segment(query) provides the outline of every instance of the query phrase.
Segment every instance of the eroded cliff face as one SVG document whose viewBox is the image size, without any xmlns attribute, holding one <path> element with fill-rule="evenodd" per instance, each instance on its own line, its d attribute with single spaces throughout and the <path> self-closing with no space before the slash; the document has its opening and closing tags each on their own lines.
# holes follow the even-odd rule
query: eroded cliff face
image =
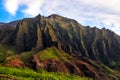
<svg viewBox="0 0 120 80">
<path fill-rule="evenodd" d="M 104 80 L 114 79 L 116 77 L 112 77 L 105 72 L 104 71 L 104 66 L 100 67 L 98 66 L 101 64 L 96 63 L 92 63 L 88 60 L 94 60 L 98 62 L 102 63 L 114 69 L 119 70 L 120 64 L 120 51 L 119 53 L 120 47 L 120 36 L 117 35 L 113 32 L 107 29 L 103 28 L 104 29 L 99 29 L 95 27 L 91 28 L 88 26 L 84 26 L 80 24 L 76 21 L 72 19 L 67 18 L 54 14 L 47 17 L 42 17 L 44 16 L 39 15 L 34 18 L 26 18 L 22 20 L 20 20 L 16 26 L 16 27 L 11 26 L 13 25 L 6 26 L 8 25 L 3 25 L 3 26 L 0 30 L 0 43 L 3 45 L 11 46 L 15 47 L 17 54 L 17 60 L 7 60 L 9 63 L 5 64 L 8 65 L 17 66 L 15 67 L 24 66 L 28 65 L 27 66 L 31 67 L 36 70 L 40 68 L 42 68 L 48 71 L 64 72 L 68 72 L 80 75 L 82 76 L 83 75 L 94 78 L 95 79 L 101 80 L 106 79 Z M 60 58 L 59 60 L 60 54 L 56 59 L 55 55 L 51 58 L 41 61 L 39 58 L 40 53 L 35 53 L 44 50 L 47 48 L 54 46 L 60 51 L 64 51 L 68 54 L 70 55 L 74 55 L 74 58 L 68 57 L 71 59 L 68 59 L 64 58 L 65 55 L 63 56 L 62 62 Z M 6 58 L 0 62 L 4 62 L 8 56 L 4 56 L 4 54 L 1 54 Z M 17 62 L 17 64 L 13 65 L 12 64 L 12 62 Z M 25 53 L 26 56 L 22 58 L 22 57 Z M 82 60 L 85 56 L 86 58 L 87 59 Z M 25 60 L 29 61 L 30 59 L 30 62 L 23 61 Z M 48 55 L 49 51 L 46 55 Z M 119 73 L 114 73 L 117 74 Z"/>
<path fill-rule="evenodd" d="M 112 67 L 116 67 L 112 64 L 114 63 L 120 65 L 119 61 L 120 51 L 119 53 L 120 47 L 120 37 L 113 32 L 109 30 L 104 28 L 102 29 L 94 28 L 90 28 L 88 25 L 87 27 L 83 26 L 76 21 L 74 20 L 63 17 L 53 14 L 48 17 L 44 17 L 40 15 L 39 15 L 34 18 L 26 18 L 17 24 L 16 29 L 13 29 L 12 32 L 9 33 L 9 32 L 10 30 L 11 29 L 2 30 L 0 40 L 1 38 L 1 43 L 5 43 L 14 45 L 15 46 L 16 46 L 18 53 L 24 52 L 25 51 L 29 51 L 33 49 L 33 48 L 41 50 L 47 48 L 47 47 L 56 46 L 59 50 L 63 50 L 68 53 L 73 53 L 79 56 L 84 56 L 94 60 L 100 61 L 101 62 Z M 2 33 L 6 33 L 7 34 L 3 37 L 2 38 L 3 34 Z M 9 30 L 8 33 L 5 31 Z M 9 34 L 9 36 L 7 35 Z"/>
</svg>

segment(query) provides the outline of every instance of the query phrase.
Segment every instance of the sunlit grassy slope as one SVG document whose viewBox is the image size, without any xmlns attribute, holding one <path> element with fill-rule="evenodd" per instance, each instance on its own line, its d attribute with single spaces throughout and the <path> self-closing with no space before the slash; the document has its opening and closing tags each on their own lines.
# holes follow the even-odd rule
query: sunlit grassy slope
<svg viewBox="0 0 120 80">
<path fill-rule="evenodd" d="M 7 79 L 11 80 L 15 80 L 13 79 L 20 80 L 91 80 L 91 79 L 84 77 L 80 77 L 75 75 L 67 74 L 59 73 L 51 72 L 47 72 L 43 70 L 41 70 L 37 72 L 34 71 L 30 69 L 26 68 L 22 69 L 21 68 L 17 69 L 19 68 L 6 67 L 0 66 L 0 80 L 9 80 Z"/>
<path fill-rule="evenodd" d="M 54 47 L 50 47 L 52 48 L 49 48 L 40 52 L 39 51 L 40 55 L 39 56 L 41 61 L 43 61 L 49 59 L 54 58 L 64 61 L 67 59 L 72 59 L 72 56 L 69 55 L 63 51 L 57 51 L 59 50 Z"/>
</svg>

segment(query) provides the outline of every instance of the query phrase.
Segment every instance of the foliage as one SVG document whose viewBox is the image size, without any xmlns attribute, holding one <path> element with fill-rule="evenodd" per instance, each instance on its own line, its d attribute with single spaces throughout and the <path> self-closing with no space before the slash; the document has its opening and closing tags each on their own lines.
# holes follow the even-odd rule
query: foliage
<svg viewBox="0 0 120 80">
<path fill-rule="evenodd" d="M 15 49 L 13 46 L 8 46 L 0 44 L 0 62 L 4 60 L 6 57 L 16 54 L 16 50 Z"/>
<path fill-rule="evenodd" d="M 42 61 L 53 58 L 55 58 L 65 61 L 63 60 L 70 59 L 73 57 L 69 55 L 63 51 L 59 51 L 54 47 L 50 47 L 52 48 L 49 48 L 40 52 L 40 60 Z"/>
<path fill-rule="evenodd" d="M 22 61 L 27 62 L 29 58 L 33 56 L 36 52 L 37 51 L 31 50 L 33 51 L 24 52 L 20 54 L 21 58 Z"/>
<path fill-rule="evenodd" d="M 39 73 L 32 70 L 28 68 L 23 68 L 25 69 L 19 68 L 6 67 L 0 66 L 0 74 L 1 74 L 5 76 L 7 75 L 13 78 L 13 79 L 26 80 L 91 80 L 91 79 L 83 77 L 80 77 L 75 75 L 69 74 L 59 73 L 51 72 L 47 72 L 43 70 L 40 72 Z M 3 80 L 5 80 L 4 78 Z"/>
</svg>

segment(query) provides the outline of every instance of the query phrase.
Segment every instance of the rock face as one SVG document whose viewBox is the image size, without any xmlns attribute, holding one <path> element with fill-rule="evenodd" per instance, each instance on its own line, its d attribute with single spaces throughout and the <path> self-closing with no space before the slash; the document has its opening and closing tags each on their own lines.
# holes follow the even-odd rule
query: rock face
<svg viewBox="0 0 120 80">
<path fill-rule="evenodd" d="M 59 16 L 59 15 L 54 14 L 47 17 L 42 17 L 44 16 L 39 15 L 34 18 L 26 18 L 21 21 L 17 24 L 16 28 L 11 30 L 11 27 L 10 29 L 6 29 L 2 28 L 1 30 L 0 39 L 1 43 L 6 44 L 12 45 L 16 46 L 16 48 L 19 54 L 20 53 L 25 51 L 29 51 L 34 48 L 37 49 L 41 50 L 47 48 L 47 47 L 56 46 L 59 50 L 63 50 L 68 53 L 73 53 L 79 56 L 82 56 L 87 57 L 94 60 L 99 61 L 114 68 L 119 67 L 120 65 L 119 61 L 120 61 L 119 56 L 120 58 L 120 51 L 119 53 L 120 47 L 120 37 L 113 32 L 107 29 L 103 28 L 104 29 L 99 29 L 95 27 L 93 28 L 88 27 L 90 26 L 83 26 L 76 21 L 74 20 Z M 2 30 L 3 29 L 5 30 Z"/>
<path fill-rule="evenodd" d="M 31 61 L 30 64 L 32 67 L 32 68 L 36 69 L 36 70 L 41 68 L 46 70 L 50 72 L 69 72 L 67 68 L 64 63 L 59 60 L 55 58 L 53 58 L 46 60 L 42 62 L 41 60 L 40 62 L 39 55 L 40 54 L 37 54 L 33 56 L 30 61 Z M 34 65 L 31 65 L 31 63 L 34 63 Z"/>
<path fill-rule="evenodd" d="M 65 18 L 55 14 L 53 14 L 47 17 L 44 17 L 40 15 L 39 15 L 34 18 L 26 18 L 17 22 L 15 25 L 16 25 L 16 27 L 12 27 L 12 25 L 10 25 L 11 27 L 10 28 L 2 27 L 0 30 L 0 41 L 2 44 L 11 45 L 16 47 L 18 53 L 24 52 L 27 51 L 31 51 L 32 49 L 41 50 L 52 46 L 56 46 L 59 50 L 62 50 L 66 52 L 71 54 L 73 53 L 77 56 L 83 56 L 103 63 L 113 68 L 117 68 L 117 70 L 120 66 L 120 51 L 119 53 L 120 47 L 120 37 L 113 32 L 107 29 L 103 28 L 104 29 L 99 29 L 95 27 L 93 28 L 88 27 L 90 26 L 83 26 L 76 21 L 72 19 Z"/>
</svg>

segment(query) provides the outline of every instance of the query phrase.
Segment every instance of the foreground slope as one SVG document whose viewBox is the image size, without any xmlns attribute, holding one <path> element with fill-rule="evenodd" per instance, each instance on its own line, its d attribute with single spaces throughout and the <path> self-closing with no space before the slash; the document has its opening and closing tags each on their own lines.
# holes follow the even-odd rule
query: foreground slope
<svg viewBox="0 0 120 80">
<path fill-rule="evenodd" d="M 92 80 L 92 79 L 84 77 L 80 77 L 75 75 L 69 74 L 58 73 L 52 72 L 47 72 L 43 70 L 42 70 L 38 72 L 32 70 L 28 68 L 24 68 L 24 69 L 19 68 L 5 67 L 0 66 L 0 80 Z"/>
<path fill-rule="evenodd" d="M 6 58 L 2 64 L 4 66 L 8 66 L 21 68 L 28 67 L 35 70 L 35 71 L 44 70 L 48 71 L 49 72 L 59 72 L 57 73 L 61 72 L 65 74 L 73 74 L 78 75 L 82 77 L 86 77 L 96 80 L 116 80 L 120 79 L 120 73 L 111 69 L 104 65 L 100 63 L 98 63 L 90 59 L 82 57 L 78 57 L 74 55 L 70 55 L 66 53 L 63 51 L 61 51 L 54 47 L 49 47 L 51 48 L 48 48 L 36 53 L 33 52 L 35 51 L 28 52 L 24 52 L 20 54 L 10 56 Z"/>
<path fill-rule="evenodd" d="M 82 57 L 83 58 L 73 55 L 75 54 L 71 55 L 70 55 L 64 52 L 65 51 L 60 51 L 56 48 L 55 47 L 52 47 L 48 48 L 36 53 L 33 52 L 35 51 L 29 52 L 24 52 L 20 54 L 8 56 L 2 63 L 3 66 L 8 66 L 20 68 L 23 68 L 28 67 L 38 72 L 42 70 L 45 70 L 49 72 L 56 72 L 60 73 L 61 72 L 65 74 L 73 74 L 78 75 L 82 77 L 86 77 L 96 80 L 116 80 L 120 79 L 120 73 L 111 69 L 104 65 L 100 63 L 98 63 L 90 59 Z M 2 70 L 3 67 L 2 66 L 0 73 L 3 74 L 2 71 L 4 72 L 4 70 Z M 7 70 L 9 75 L 10 73 L 12 72 Z M 14 75 L 14 74 L 10 74 L 12 75 Z M 19 76 L 21 76 L 20 74 Z"/>
</svg>

